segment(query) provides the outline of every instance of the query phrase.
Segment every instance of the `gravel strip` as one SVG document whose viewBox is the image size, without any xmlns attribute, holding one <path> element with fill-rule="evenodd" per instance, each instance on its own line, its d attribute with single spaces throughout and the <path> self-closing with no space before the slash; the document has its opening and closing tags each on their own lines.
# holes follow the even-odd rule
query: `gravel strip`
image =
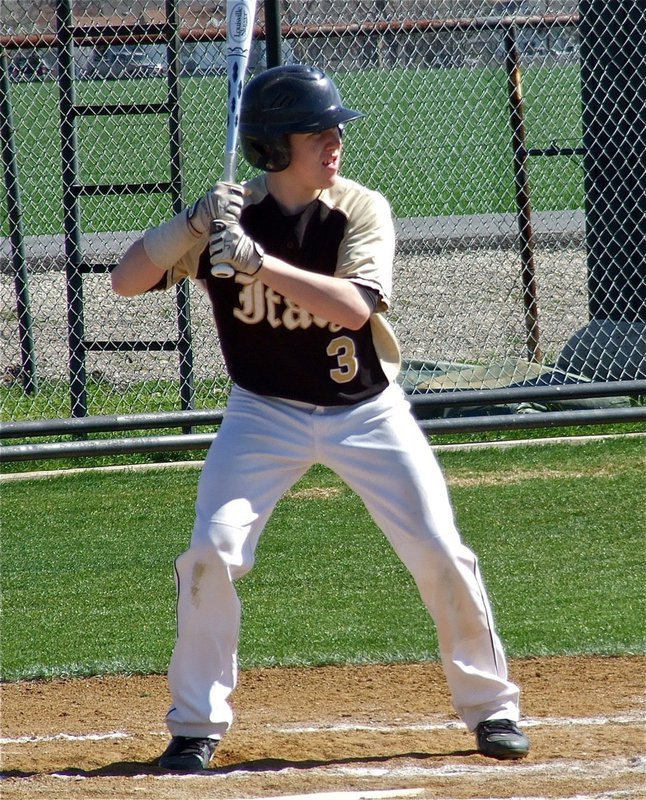
<svg viewBox="0 0 646 800">
<path fill-rule="evenodd" d="M 519 258 L 514 250 L 498 248 L 400 255 L 396 259 L 392 309 L 388 317 L 397 334 L 405 359 L 487 364 L 526 358 L 526 340 Z M 582 247 L 542 248 L 535 257 L 541 343 L 546 363 L 552 363 L 569 337 L 587 322 L 586 256 Z M 89 275 L 83 280 L 86 338 L 113 339 L 146 339 L 175 338 L 176 332 L 174 293 L 157 293 L 137 298 L 119 298 L 110 291 L 107 275 Z M 38 374 L 42 378 L 67 378 L 67 322 L 65 277 L 60 270 L 38 271 L 30 277 L 30 295 Z M 171 380 L 177 378 L 177 354 L 164 352 L 87 354 L 87 371 L 119 387 L 146 379 Z M 225 373 L 207 300 L 197 288 L 191 286 L 191 308 L 195 372 L 197 378 L 210 378 Z M 13 281 L 6 274 L 0 277 L 3 301 L 0 310 L 3 372 L 11 374 L 21 363 Z"/>
</svg>

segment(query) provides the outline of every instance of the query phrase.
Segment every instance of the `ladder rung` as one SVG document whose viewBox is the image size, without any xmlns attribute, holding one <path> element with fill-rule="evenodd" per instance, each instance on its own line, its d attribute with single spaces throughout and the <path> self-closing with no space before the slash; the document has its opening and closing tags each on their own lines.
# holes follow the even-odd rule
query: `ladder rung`
<svg viewBox="0 0 646 800">
<path fill-rule="evenodd" d="M 86 351 L 115 352 L 127 352 L 140 351 L 144 352 L 161 351 L 175 351 L 178 347 L 178 343 L 173 340 L 154 340 L 150 341 L 130 340 L 87 340 L 82 343 Z"/>
<path fill-rule="evenodd" d="M 96 196 L 145 194 L 162 193 L 166 193 L 171 191 L 172 184 L 169 182 L 157 182 L 153 183 L 119 184 L 83 185 L 74 184 L 71 188 L 77 196 Z"/>
<path fill-rule="evenodd" d="M 114 268 L 116 264 L 96 263 L 90 263 L 82 262 L 78 268 L 78 272 L 82 274 L 102 274 L 111 272 Z"/>
<path fill-rule="evenodd" d="M 78 105 L 73 107 L 74 113 L 78 116 L 87 116 L 145 114 L 154 114 L 171 113 L 172 105 L 169 101 L 159 103 L 143 103 L 123 104 L 101 105 Z"/>
<path fill-rule="evenodd" d="M 528 156 L 561 156 L 586 155 L 586 149 L 581 147 L 567 148 L 569 147 L 560 147 L 553 145 L 546 148 L 531 148 L 525 151 Z"/>
</svg>

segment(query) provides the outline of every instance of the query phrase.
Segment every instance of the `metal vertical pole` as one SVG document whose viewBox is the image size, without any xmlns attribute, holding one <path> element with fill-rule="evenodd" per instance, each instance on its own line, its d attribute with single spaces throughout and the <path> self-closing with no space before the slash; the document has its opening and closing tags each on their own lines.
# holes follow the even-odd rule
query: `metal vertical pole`
<svg viewBox="0 0 646 800">
<path fill-rule="evenodd" d="M 265 19 L 266 41 L 267 65 L 268 68 L 282 65 L 281 32 L 280 3 L 279 0 L 266 0 L 265 5 Z"/>
<path fill-rule="evenodd" d="M 519 52 L 517 48 L 515 26 L 511 25 L 505 33 L 505 44 L 507 80 L 513 153 L 513 163 L 518 226 L 520 239 L 521 274 L 528 360 L 532 362 L 540 362 L 542 358 L 538 317 L 538 302 L 534 260 L 534 239 L 532 225 L 529 180 L 527 166 L 527 155 Z"/>
<path fill-rule="evenodd" d="M 585 147 L 584 166 L 589 307 L 590 318 L 629 323 L 646 323 L 646 204 L 644 199 L 646 190 L 646 136 L 644 124 L 644 96 L 646 32 L 646 15 L 643 3 L 626 0 L 610 3 L 599 0 L 582 0 L 580 29 L 583 139 Z"/>
<path fill-rule="evenodd" d="M 171 198 L 173 213 L 178 215 L 184 206 L 183 188 L 181 115 L 180 96 L 181 92 L 180 81 L 179 41 L 178 28 L 179 23 L 176 0 L 166 0 L 165 10 L 167 23 L 173 31 L 167 47 L 168 61 L 167 84 L 170 110 L 169 117 L 170 165 Z M 185 279 L 176 288 L 176 303 L 178 338 L 180 399 L 182 410 L 193 410 L 195 403 L 194 380 L 189 282 Z"/>
<path fill-rule="evenodd" d="M 85 362 L 83 288 L 81 269 L 82 263 L 82 253 L 80 211 L 76 188 L 78 183 L 78 155 L 75 110 L 72 16 L 70 0 L 56 0 L 56 12 L 58 47 L 58 71 L 60 128 L 63 193 L 63 215 L 68 324 L 69 371 L 70 379 L 71 417 L 82 417 L 87 415 L 87 392 Z"/>
<path fill-rule="evenodd" d="M 37 393 L 37 384 L 27 268 L 23 230 L 19 178 L 10 94 L 7 52 L 3 48 L 0 54 L 0 146 L 4 168 L 10 243 L 15 274 L 14 282 L 16 295 L 16 307 L 18 318 L 18 328 L 22 368 L 22 379 L 25 392 L 30 395 Z"/>
</svg>

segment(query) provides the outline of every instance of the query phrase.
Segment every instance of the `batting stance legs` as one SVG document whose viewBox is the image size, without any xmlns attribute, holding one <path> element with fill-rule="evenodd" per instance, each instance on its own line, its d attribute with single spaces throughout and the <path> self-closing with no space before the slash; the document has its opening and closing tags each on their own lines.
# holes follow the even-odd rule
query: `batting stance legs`
<svg viewBox="0 0 646 800">
<path fill-rule="evenodd" d="M 240 606 L 233 582 L 251 569 L 259 536 L 280 497 L 316 462 L 333 469 L 360 497 L 415 580 L 421 596 L 436 625 L 442 661 L 456 710 L 470 730 L 491 717 L 518 720 L 518 688 L 508 680 L 504 652 L 494 628 L 491 610 L 473 553 L 460 540 L 443 476 L 399 386 L 392 385 L 376 398 L 352 407 L 325 407 L 294 405 L 257 396 L 234 387 L 223 422 L 202 470 L 196 505 L 196 521 L 189 549 L 177 558 L 178 606 L 178 634 L 168 674 L 173 703 L 166 720 L 172 736 L 221 738 L 233 720 L 228 698 L 236 683 Z"/>
</svg>

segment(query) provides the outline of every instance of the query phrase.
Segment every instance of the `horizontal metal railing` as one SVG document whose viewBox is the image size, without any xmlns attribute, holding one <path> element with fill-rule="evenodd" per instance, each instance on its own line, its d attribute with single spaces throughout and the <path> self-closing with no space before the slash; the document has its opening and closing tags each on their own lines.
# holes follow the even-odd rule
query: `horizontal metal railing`
<svg viewBox="0 0 646 800">
<path fill-rule="evenodd" d="M 478 390 L 408 396 L 420 426 L 425 432 L 438 434 L 482 432 L 515 429 L 533 429 L 635 422 L 646 422 L 646 406 L 637 405 L 618 408 L 598 408 L 466 417 L 429 417 L 431 413 L 453 408 L 501 404 L 549 403 L 605 397 L 638 397 L 646 394 L 646 381 L 619 381 L 608 383 L 570 384 L 555 386 L 516 387 L 490 390 Z M 11 439 L 50 436 L 85 436 L 89 434 L 179 428 L 186 430 L 202 426 L 216 426 L 221 424 L 224 409 L 211 409 L 109 416 L 11 422 L 0 426 L 0 438 Z M 107 439 L 82 439 L 68 441 L 7 445 L 0 447 L 0 462 L 10 462 L 83 456 L 97 456 L 206 449 L 218 433 L 214 432 L 170 434 Z"/>
</svg>

